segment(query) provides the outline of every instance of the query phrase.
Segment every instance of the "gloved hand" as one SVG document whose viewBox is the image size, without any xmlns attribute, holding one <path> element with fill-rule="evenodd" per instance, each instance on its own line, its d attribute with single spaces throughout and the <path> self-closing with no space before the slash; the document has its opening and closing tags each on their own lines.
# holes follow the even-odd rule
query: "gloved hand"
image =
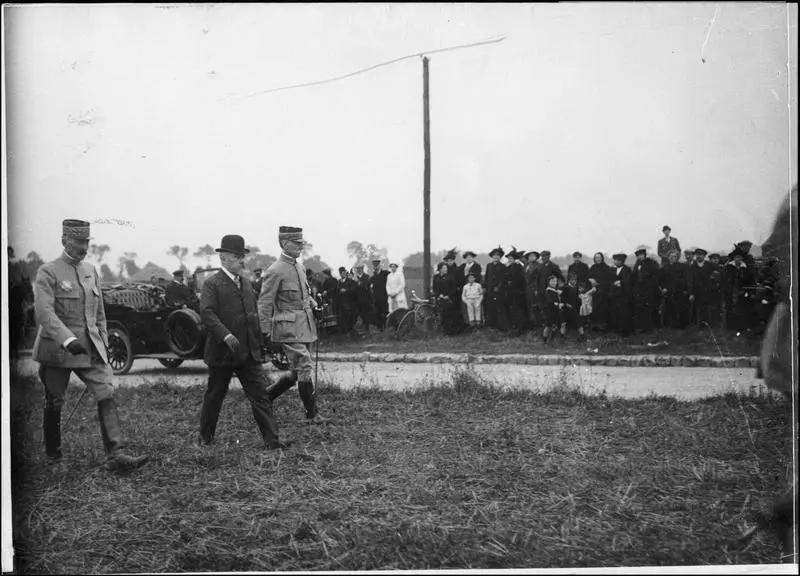
<svg viewBox="0 0 800 576">
<path fill-rule="evenodd" d="M 77 340 L 73 340 L 67 345 L 67 349 L 70 353 L 74 355 L 87 354 L 88 352 L 81 343 Z"/>
<path fill-rule="evenodd" d="M 230 334 L 225 337 L 224 342 L 227 345 L 231 352 L 235 353 L 239 351 L 240 344 L 239 340 L 232 334 Z"/>
</svg>

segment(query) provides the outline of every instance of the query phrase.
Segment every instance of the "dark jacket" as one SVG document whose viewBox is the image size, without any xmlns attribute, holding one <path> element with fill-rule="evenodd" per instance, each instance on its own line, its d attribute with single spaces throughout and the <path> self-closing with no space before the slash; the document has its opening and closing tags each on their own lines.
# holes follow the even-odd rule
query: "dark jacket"
<svg viewBox="0 0 800 576">
<path fill-rule="evenodd" d="M 378 272 L 373 274 L 370 278 L 371 293 L 374 302 L 385 302 L 388 298 L 386 287 L 387 280 L 389 273 L 389 271 L 383 269 Z"/>
<path fill-rule="evenodd" d="M 538 279 L 538 291 L 541 298 L 548 286 L 548 282 L 547 280 L 551 275 L 555 275 L 559 280 L 563 280 L 563 275 L 560 268 L 550 260 L 546 263 L 540 263 Z"/>
<path fill-rule="evenodd" d="M 574 274 L 577 278 L 578 283 L 587 282 L 589 275 L 589 267 L 586 263 L 579 261 L 573 263 L 569 265 L 567 273 L 567 279 L 569 276 Z"/>
<path fill-rule="evenodd" d="M 637 260 L 634 264 L 631 274 L 632 295 L 638 305 L 649 306 L 657 306 L 660 300 L 659 281 L 659 264 L 650 258 L 646 258 L 642 261 Z"/>
<path fill-rule="evenodd" d="M 482 270 L 481 266 L 478 262 L 474 261 L 472 265 L 468 271 L 466 267 L 467 263 L 466 262 L 462 263 L 459 267 L 462 278 L 464 283 L 468 282 L 467 281 L 467 276 L 472 273 L 475 277 L 475 282 L 480 284 L 482 281 Z"/>
<path fill-rule="evenodd" d="M 204 355 L 204 360 L 208 366 L 224 366 L 241 365 L 251 361 L 262 362 L 261 342 L 262 343 L 256 299 L 251 284 L 247 279 L 240 276 L 242 285 L 241 289 L 232 281 L 224 271 L 220 270 L 206 281 L 203 285 L 200 303 L 200 313 L 207 332 Z M 235 356 L 230 350 L 223 340 L 229 334 L 233 334 L 239 341 L 239 350 Z"/>
<path fill-rule="evenodd" d="M 486 271 L 484 288 L 488 299 L 491 300 L 505 297 L 506 291 L 506 266 L 501 263 L 490 262 L 487 266 Z"/>
</svg>

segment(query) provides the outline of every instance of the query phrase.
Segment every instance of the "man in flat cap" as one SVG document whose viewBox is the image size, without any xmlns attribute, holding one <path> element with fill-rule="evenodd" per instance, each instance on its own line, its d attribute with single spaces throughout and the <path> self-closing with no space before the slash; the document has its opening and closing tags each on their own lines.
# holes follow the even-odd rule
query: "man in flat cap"
<svg viewBox="0 0 800 576">
<path fill-rule="evenodd" d="M 688 325 L 690 320 L 689 277 L 690 270 L 688 265 L 679 261 L 680 251 L 672 250 L 668 256 L 668 262 L 660 271 L 659 285 L 664 299 L 664 325 L 669 328 L 682 329 Z"/>
<path fill-rule="evenodd" d="M 252 413 L 267 450 L 284 449 L 288 446 L 279 440 L 278 425 L 273 413 L 272 400 L 267 390 L 266 377 L 262 365 L 263 358 L 261 333 L 256 298 L 249 280 L 243 275 L 245 254 L 249 252 L 245 247 L 244 239 L 238 235 L 227 235 L 222 238 L 220 247 L 215 250 L 219 253 L 221 270 L 204 282 L 200 302 L 200 311 L 207 333 L 204 354 L 204 359 L 209 368 L 209 377 L 200 415 L 200 441 L 207 445 L 213 443 L 220 411 L 233 374 L 237 376 L 252 408 Z"/>
<path fill-rule="evenodd" d="M 540 308 L 539 287 L 539 277 L 541 266 L 539 259 L 540 255 L 539 252 L 531 250 L 524 253 L 523 257 L 527 261 L 524 270 L 526 286 L 526 307 L 528 314 L 529 327 L 534 328 L 540 325 L 542 320 L 542 316 Z"/>
<path fill-rule="evenodd" d="M 389 271 L 382 269 L 380 257 L 372 259 L 373 269 L 373 273 L 370 279 L 370 283 L 372 303 L 372 308 L 374 311 L 374 322 L 377 328 L 382 331 L 384 330 L 388 313 L 388 296 L 386 286 Z"/>
<path fill-rule="evenodd" d="M 181 307 L 195 307 L 197 304 L 197 296 L 184 282 L 184 270 L 180 269 L 173 272 L 173 277 L 169 284 L 165 287 L 165 300 L 168 306 Z"/>
<path fill-rule="evenodd" d="M 586 263 L 582 261 L 582 253 L 576 250 L 572 255 L 573 259 L 573 263 L 569 265 L 567 272 L 567 277 L 574 275 L 577 279 L 578 284 L 585 283 L 588 281 L 589 273 L 589 267 Z"/>
<path fill-rule="evenodd" d="M 710 316 L 710 303 L 712 290 L 711 285 L 711 274 L 713 270 L 713 266 L 706 259 L 707 251 L 701 248 L 694 249 L 694 258 L 692 263 L 689 267 L 689 300 L 694 309 L 694 314 L 698 326 L 702 327 L 711 325 Z"/>
<path fill-rule="evenodd" d="M 663 237 L 657 241 L 657 253 L 661 260 L 661 265 L 664 266 L 669 262 L 669 253 L 674 250 L 677 250 L 679 254 L 681 249 L 678 239 L 671 236 L 671 229 L 668 225 L 662 226 Z"/>
<path fill-rule="evenodd" d="M 281 377 L 269 390 L 270 397 L 273 401 L 297 383 L 299 394 L 305 409 L 307 422 L 311 424 L 324 424 L 330 421 L 318 414 L 315 384 L 312 379 L 313 367 L 308 346 L 318 339 L 313 311 L 317 304 L 311 296 L 304 266 L 299 260 L 304 244 L 302 228 L 286 226 L 280 226 L 278 238 L 282 252 L 279 257 L 266 271 L 258 304 L 258 311 L 261 323 L 261 330 L 265 339 L 282 346 L 291 367 L 291 372 Z"/>
<path fill-rule="evenodd" d="M 639 246 L 635 251 L 636 261 L 633 266 L 631 274 L 631 285 L 633 304 L 633 318 L 635 330 L 639 332 L 651 332 L 656 326 L 657 312 L 661 297 L 659 286 L 659 267 L 656 261 L 647 257 L 647 249 L 643 246 Z"/>
<path fill-rule="evenodd" d="M 609 325 L 612 330 L 622 335 L 628 335 L 632 330 L 631 270 L 625 263 L 628 256 L 624 253 L 617 253 L 612 256 L 615 268 L 612 274 L 610 290 L 610 310 Z"/>
<path fill-rule="evenodd" d="M 129 454 L 125 450 L 116 404 L 113 397 L 112 374 L 107 357 L 108 335 L 100 281 L 95 267 L 83 261 L 87 253 L 90 237 L 90 223 L 85 221 L 69 219 L 62 222 L 62 243 L 64 250 L 60 257 L 41 266 L 37 273 L 34 291 L 35 309 L 38 329 L 32 355 L 34 360 L 40 364 L 39 375 L 45 390 L 43 429 L 46 454 L 51 461 L 61 461 L 61 412 L 71 372 L 75 373 L 93 394 L 97 402 L 98 418 L 109 469 L 119 471 L 131 470 L 144 464 L 149 457 Z"/>
</svg>

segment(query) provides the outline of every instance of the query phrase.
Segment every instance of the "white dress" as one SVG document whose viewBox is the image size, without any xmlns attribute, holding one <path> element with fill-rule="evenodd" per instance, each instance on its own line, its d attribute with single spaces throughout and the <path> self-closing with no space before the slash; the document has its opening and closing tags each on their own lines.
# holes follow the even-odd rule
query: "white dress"
<svg viewBox="0 0 800 576">
<path fill-rule="evenodd" d="M 405 292 L 405 281 L 403 273 L 399 269 L 394 272 L 390 272 L 387 278 L 386 288 L 388 296 L 389 313 L 390 313 L 399 308 L 408 308 Z"/>
</svg>

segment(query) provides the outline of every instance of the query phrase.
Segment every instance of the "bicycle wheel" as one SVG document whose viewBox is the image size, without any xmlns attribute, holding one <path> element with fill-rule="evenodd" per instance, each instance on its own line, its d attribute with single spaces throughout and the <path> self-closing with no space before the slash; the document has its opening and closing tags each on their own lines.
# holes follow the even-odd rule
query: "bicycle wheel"
<svg viewBox="0 0 800 576">
<path fill-rule="evenodd" d="M 397 328 L 403 318 L 408 311 L 408 309 L 404 308 L 398 308 L 389 314 L 386 319 L 386 327 L 392 329 Z"/>
<path fill-rule="evenodd" d="M 403 338 L 410 332 L 413 327 L 415 323 L 415 313 L 412 311 L 406 311 L 399 323 L 396 330 L 396 334 L 397 338 Z"/>
<path fill-rule="evenodd" d="M 415 322 L 421 325 L 426 330 L 432 330 L 437 322 L 438 315 L 435 307 L 428 303 L 424 303 L 417 306 L 415 310 Z"/>
</svg>

